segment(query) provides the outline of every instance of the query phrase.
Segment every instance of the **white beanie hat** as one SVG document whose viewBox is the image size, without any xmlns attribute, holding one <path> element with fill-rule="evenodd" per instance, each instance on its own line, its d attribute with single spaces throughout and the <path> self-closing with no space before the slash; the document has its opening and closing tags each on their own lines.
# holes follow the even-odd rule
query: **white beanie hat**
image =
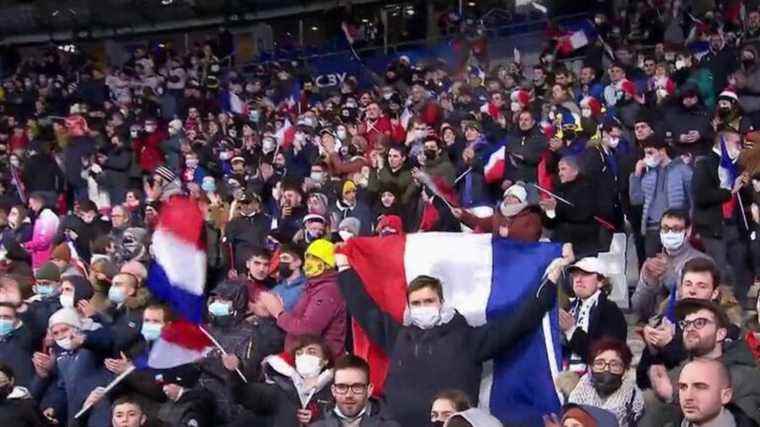
<svg viewBox="0 0 760 427">
<path fill-rule="evenodd" d="M 81 329 L 81 320 L 79 314 L 76 309 L 70 308 L 62 308 L 54 313 L 49 319 L 49 328 L 50 328 L 57 324 L 65 324 L 78 329 Z"/>
<path fill-rule="evenodd" d="M 527 192 L 524 186 L 518 183 L 519 184 L 514 184 L 507 188 L 503 194 L 503 198 L 510 196 L 517 198 L 521 203 L 527 202 Z"/>
</svg>

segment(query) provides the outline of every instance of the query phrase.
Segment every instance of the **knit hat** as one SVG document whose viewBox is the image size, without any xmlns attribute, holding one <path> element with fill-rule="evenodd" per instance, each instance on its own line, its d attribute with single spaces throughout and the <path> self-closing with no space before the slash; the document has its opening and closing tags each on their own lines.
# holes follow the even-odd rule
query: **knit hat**
<svg viewBox="0 0 760 427">
<path fill-rule="evenodd" d="M 307 223 L 316 221 L 317 222 L 326 223 L 327 222 L 324 216 L 317 214 L 308 214 L 304 216 L 303 220 L 303 224 L 307 224 Z"/>
<path fill-rule="evenodd" d="M 61 278 L 62 282 L 65 281 L 70 282 L 74 287 L 74 304 L 76 305 L 79 301 L 84 300 L 89 300 L 94 296 L 94 291 L 91 284 L 85 277 L 77 275 L 68 275 Z"/>
<path fill-rule="evenodd" d="M 470 120 L 472 121 L 466 121 L 464 124 L 464 129 L 471 128 L 476 130 L 481 133 L 482 129 L 481 123 L 475 120 Z"/>
<path fill-rule="evenodd" d="M 61 243 L 55 247 L 51 253 L 50 259 L 63 261 L 67 263 L 71 262 L 71 253 L 67 243 Z"/>
<path fill-rule="evenodd" d="M 403 222 L 400 216 L 396 215 L 384 215 L 379 221 L 376 228 L 378 232 L 382 232 L 387 229 L 393 232 L 392 234 L 398 235 L 403 234 Z"/>
<path fill-rule="evenodd" d="M 60 279 L 60 271 L 58 267 L 52 262 L 48 261 L 39 268 L 35 274 L 35 279 L 38 281 L 44 280 L 47 281 L 58 282 Z"/>
<path fill-rule="evenodd" d="M 468 424 L 474 427 L 502 427 L 502 423 L 496 418 L 485 410 L 478 408 L 472 408 L 453 414 L 444 425 L 445 426 L 453 419 L 460 417 L 467 421 Z"/>
<path fill-rule="evenodd" d="M 728 89 L 724 90 L 718 95 L 717 100 L 725 99 L 735 103 L 739 101 L 737 94 L 732 90 L 731 89 Z"/>
<path fill-rule="evenodd" d="M 593 117 L 597 117 L 601 114 L 602 110 L 602 105 L 600 101 L 595 98 L 590 96 L 586 96 L 581 100 L 580 104 L 581 108 L 586 108 L 590 109 Z"/>
<path fill-rule="evenodd" d="M 338 230 L 344 229 L 350 232 L 355 236 L 359 235 L 359 231 L 361 226 L 360 220 L 354 217 L 345 217 L 339 224 Z"/>
<path fill-rule="evenodd" d="M 342 188 L 341 194 L 345 195 L 347 193 L 351 191 L 355 191 L 357 190 L 357 186 L 354 182 L 350 180 L 346 180 L 343 185 Z"/>
<path fill-rule="evenodd" d="M 335 250 L 333 243 L 327 240 L 323 239 L 318 239 L 310 244 L 306 250 L 305 255 L 310 255 L 315 257 L 321 260 L 331 268 L 335 267 L 335 260 L 334 256 Z"/>
<path fill-rule="evenodd" d="M 632 81 L 628 80 L 623 80 L 620 85 L 620 89 L 625 93 L 633 97 L 634 96 L 636 95 L 636 87 L 634 83 Z"/>
<path fill-rule="evenodd" d="M 513 91 L 510 96 L 511 101 L 519 103 L 523 107 L 530 104 L 531 98 L 530 92 L 525 90 L 519 89 Z"/>
<path fill-rule="evenodd" d="M 75 328 L 81 328 L 81 319 L 76 309 L 70 308 L 62 308 L 54 313 L 49 319 L 48 323 L 50 328 L 57 324 L 65 324 Z"/>
<path fill-rule="evenodd" d="M 317 192 L 318 193 L 313 193 L 308 197 L 310 198 L 314 198 L 318 200 L 322 206 L 323 212 L 313 211 L 313 209 L 310 210 L 309 213 L 319 214 L 321 215 L 325 213 L 326 213 L 329 203 L 327 196 L 325 194 Z"/>
<path fill-rule="evenodd" d="M 154 174 L 158 175 L 168 182 L 172 182 L 176 180 L 177 178 L 175 174 L 171 170 L 164 166 L 159 166 L 154 170 Z"/>
<path fill-rule="evenodd" d="M 563 422 L 568 419 L 573 419 L 579 422 L 585 427 L 617 427 L 619 424 L 614 414 L 604 409 L 588 405 L 580 405 L 570 404 L 565 406 L 564 414 L 562 418 Z"/>
<path fill-rule="evenodd" d="M 521 202 L 527 202 L 527 192 L 524 186 L 518 183 L 519 184 L 514 184 L 505 190 L 503 194 L 503 198 L 510 196 L 517 198 Z"/>
</svg>

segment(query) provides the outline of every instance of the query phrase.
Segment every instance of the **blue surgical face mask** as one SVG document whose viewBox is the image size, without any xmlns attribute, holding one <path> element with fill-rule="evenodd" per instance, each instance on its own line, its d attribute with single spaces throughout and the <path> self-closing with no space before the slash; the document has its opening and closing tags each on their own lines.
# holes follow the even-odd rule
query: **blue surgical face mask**
<svg viewBox="0 0 760 427">
<path fill-rule="evenodd" d="M 146 341 L 153 341 L 157 340 L 160 336 L 162 331 L 163 326 L 161 324 L 144 322 L 141 329 L 141 333 L 143 337 L 144 337 Z"/>
<path fill-rule="evenodd" d="M 208 309 L 210 314 L 216 317 L 220 317 L 229 316 L 231 311 L 230 304 L 217 301 L 215 301 L 209 305 Z"/>
<path fill-rule="evenodd" d="M 108 299 L 117 304 L 121 304 L 126 300 L 127 296 L 123 289 L 118 286 L 112 286 L 109 290 L 108 295 Z"/>
<path fill-rule="evenodd" d="M 0 336 L 5 336 L 11 332 L 14 328 L 14 322 L 15 321 L 2 319 L 1 321 L 0 319 Z"/>
<path fill-rule="evenodd" d="M 212 181 L 204 180 L 201 185 L 201 187 L 204 192 L 211 193 L 216 191 L 216 185 L 214 181 Z"/>
<path fill-rule="evenodd" d="M 37 294 L 41 296 L 42 297 L 47 297 L 51 295 L 55 292 L 55 287 L 52 285 L 44 284 L 37 284 L 35 288 Z"/>
</svg>

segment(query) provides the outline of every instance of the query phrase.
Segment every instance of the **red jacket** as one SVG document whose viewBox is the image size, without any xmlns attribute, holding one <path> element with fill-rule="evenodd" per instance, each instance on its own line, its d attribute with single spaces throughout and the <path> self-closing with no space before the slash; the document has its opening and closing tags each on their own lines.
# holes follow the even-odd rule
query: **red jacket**
<svg viewBox="0 0 760 427">
<path fill-rule="evenodd" d="M 138 162 L 143 171 L 151 172 L 158 166 L 164 163 L 164 156 L 159 144 L 169 137 L 163 131 L 157 130 L 151 134 L 134 140 L 133 147 Z"/>
<path fill-rule="evenodd" d="M 287 333 L 285 343 L 285 351 L 291 351 L 298 337 L 304 335 L 313 335 L 322 336 L 335 357 L 345 352 L 345 343 L 347 323 L 347 314 L 345 302 L 339 290 L 337 283 L 337 273 L 329 272 L 318 277 L 309 279 L 298 301 L 291 311 L 282 313 L 277 319 L 277 325 Z"/>
<path fill-rule="evenodd" d="M 398 137 L 398 131 L 394 132 L 393 127 L 389 118 L 384 115 L 373 122 L 366 120 L 362 123 L 358 133 L 368 141 L 367 153 L 371 152 L 378 143 L 379 140 L 384 136 L 388 138 Z"/>
</svg>

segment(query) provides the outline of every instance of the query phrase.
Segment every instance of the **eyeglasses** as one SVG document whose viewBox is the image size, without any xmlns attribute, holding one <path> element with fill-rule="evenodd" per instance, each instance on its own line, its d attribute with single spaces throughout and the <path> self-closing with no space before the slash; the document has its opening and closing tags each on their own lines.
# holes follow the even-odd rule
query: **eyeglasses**
<svg viewBox="0 0 760 427">
<path fill-rule="evenodd" d="M 690 321 L 688 320 L 683 320 L 679 321 L 679 325 L 684 332 L 688 328 L 693 325 L 695 329 L 699 330 L 708 324 L 716 323 L 710 319 L 704 318 L 698 318 Z"/>
<path fill-rule="evenodd" d="M 684 231 L 686 229 L 682 227 L 675 227 L 661 226 L 660 230 L 663 232 L 667 233 L 672 232 L 679 233 Z"/>
<path fill-rule="evenodd" d="M 357 383 L 352 384 L 334 383 L 333 386 L 335 393 L 341 395 L 346 394 L 350 389 L 353 394 L 364 394 L 369 384 Z"/>
<path fill-rule="evenodd" d="M 614 374 L 621 374 L 624 370 L 624 366 L 622 362 L 615 360 L 607 361 L 603 359 L 595 359 L 592 364 L 592 370 L 599 372 L 606 370 Z"/>
</svg>

